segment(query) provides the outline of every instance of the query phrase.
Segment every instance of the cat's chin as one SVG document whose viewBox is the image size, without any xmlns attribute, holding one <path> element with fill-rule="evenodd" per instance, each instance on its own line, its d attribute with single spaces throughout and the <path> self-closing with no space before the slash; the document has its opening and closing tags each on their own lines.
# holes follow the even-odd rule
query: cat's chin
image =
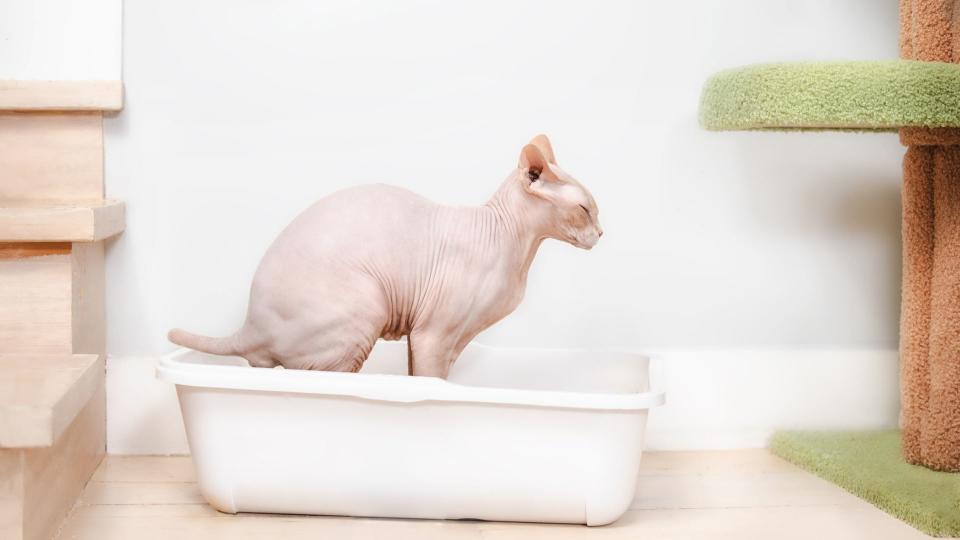
<svg viewBox="0 0 960 540">
<path fill-rule="evenodd" d="M 577 240 L 578 241 L 571 242 L 572 246 L 588 251 L 593 249 L 597 242 L 597 239 L 592 242 L 585 242 Z"/>
</svg>

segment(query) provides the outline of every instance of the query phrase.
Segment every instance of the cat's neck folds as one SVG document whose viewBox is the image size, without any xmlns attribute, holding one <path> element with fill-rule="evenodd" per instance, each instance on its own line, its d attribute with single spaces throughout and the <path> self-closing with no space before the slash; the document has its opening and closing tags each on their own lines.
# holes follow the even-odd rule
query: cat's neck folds
<svg viewBox="0 0 960 540">
<path fill-rule="evenodd" d="M 492 211 L 498 229 L 502 232 L 510 235 L 525 244 L 538 244 L 545 236 L 545 217 L 542 206 L 528 194 L 524 190 L 519 179 L 515 175 L 511 175 L 483 207 Z"/>
<path fill-rule="evenodd" d="M 546 230 L 547 217 L 545 207 L 540 201 L 526 193 L 522 184 L 525 178 L 519 178 L 515 172 L 505 181 L 487 203 L 480 210 L 489 214 L 494 223 L 494 228 L 500 239 L 516 246 L 520 273 L 525 274 L 541 243 L 547 237 Z"/>
</svg>

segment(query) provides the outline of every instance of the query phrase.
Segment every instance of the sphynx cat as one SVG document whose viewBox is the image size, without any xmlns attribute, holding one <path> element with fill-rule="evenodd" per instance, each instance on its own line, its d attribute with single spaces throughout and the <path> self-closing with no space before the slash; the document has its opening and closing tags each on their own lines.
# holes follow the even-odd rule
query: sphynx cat
<svg viewBox="0 0 960 540">
<path fill-rule="evenodd" d="M 297 217 L 271 245 L 258 268 L 252 284 L 246 321 L 234 335 L 218 338 L 199 336 L 176 328 L 168 334 L 173 343 L 212 354 L 243 356 L 253 366 L 352 372 L 359 371 L 379 337 L 391 341 L 407 335 L 409 374 L 444 378 L 466 345 L 479 333 L 512 312 L 523 298 L 529 267 L 543 239 L 552 238 L 590 250 L 602 236 L 597 205 L 589 191 L 557 165 L 548 137 L 540 134 L 522 149 L 518 165 L 486 204 L 476 207 L 441 206 L 402 188 L 383 185 L 369 185 L 345 189 L 325 197 Z"/>
</svg>

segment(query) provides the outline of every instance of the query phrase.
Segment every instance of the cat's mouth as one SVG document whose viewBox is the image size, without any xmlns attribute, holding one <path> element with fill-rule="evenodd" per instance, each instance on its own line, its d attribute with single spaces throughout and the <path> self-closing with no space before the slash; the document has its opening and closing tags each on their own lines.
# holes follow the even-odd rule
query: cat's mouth
<svg viewBox="0 0 960 540">
<path fill-rule="evenodd" d="M 600 232 L 591 228 L 578 228 L 570 227 L 565 230 L 565 234 L 559 238 L 575 247 L 586 250 L 590 250 L 598 243 L 600 236 Z"/>
<path fill-rule="evenodd" d="M 574 242 L 574 246 L 586 250 L 590 250 L 597 244 L 599 239 L 599 235 L 592 235 L 588 240 L 584 240 L 578 236 Z"/>
</svg>

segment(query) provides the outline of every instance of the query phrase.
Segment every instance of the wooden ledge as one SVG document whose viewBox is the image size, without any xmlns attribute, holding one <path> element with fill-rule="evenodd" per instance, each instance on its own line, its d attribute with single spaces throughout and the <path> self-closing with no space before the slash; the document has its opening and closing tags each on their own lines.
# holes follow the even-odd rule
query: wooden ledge
<svg viewBox="0 0 960 540">
<path fill-rule="evenodd" d="M 124 228 L 125 209 L 123 201 L 109 200 L 47 202 L 43 201 L 0 201 L 0 242 L 75 242 L 98 241 L 120 233 Z"/>
<path fill-rule="evenodd" d="M 0 448 L 18 448 L 51 446 L 69 425 L 93 395 L 102 380 L 104 367 L 100 358 L 97 354 L 51 355 L 8 355 L 0 355 Z"/>
<path fill-rule="evenodd" d="M 72 81 L 61 80 L 57 81 L 25 80 L 0 80 L 0 110 L 13 111 L 120 111 L 123 106 L 123 82 L 118 80 Z"/>
</svg>

